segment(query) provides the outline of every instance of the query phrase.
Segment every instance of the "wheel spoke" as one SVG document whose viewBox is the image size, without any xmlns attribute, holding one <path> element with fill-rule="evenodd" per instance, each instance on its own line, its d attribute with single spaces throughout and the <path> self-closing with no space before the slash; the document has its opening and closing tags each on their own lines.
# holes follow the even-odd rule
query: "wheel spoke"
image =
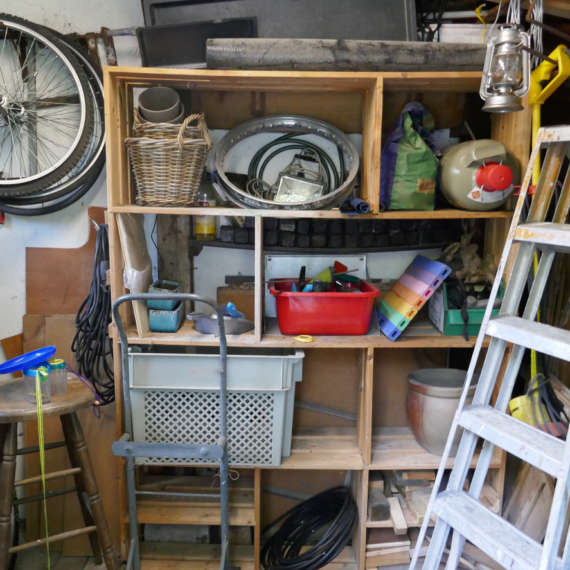
<svg viewBox="0 0 570 570">
<path fill-rule="evenodd" d="M 85 88 L 78 77 L 77 64 L 73 64 L 57 45 L 43 32 L 28 26 L 22 21 L 8 17 L 2 19 L 0 30 L 0 97 L 4 98 L 0 115 L 0 197 L 7 180 L 15 184 L 26 184 L 55 172 L 63 166 L 79 143 L 83 140 L 81 150 L 74 155 L 75 164 L 81 159 L 89 138 L 83 136 L 88 114 Z M 65 176 L 71 165 L 59 177 Z M 94 102 L 89 100 L 91 110 Z"/>
</svg>

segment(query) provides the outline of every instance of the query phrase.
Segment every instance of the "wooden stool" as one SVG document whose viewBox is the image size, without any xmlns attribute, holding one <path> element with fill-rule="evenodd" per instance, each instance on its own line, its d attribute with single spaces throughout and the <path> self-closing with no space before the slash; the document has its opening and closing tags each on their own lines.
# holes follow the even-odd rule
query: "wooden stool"
<svg viewBox="0 0 570 570">
<path fill-rule="evenodd" d="M 76 411 L 80 408 L 89 406 L 94 398 L 92 392 L 76 378 L 68 381 L 66 393 L 52 397 L 51 401 L 43 406 L 44 416 L 55 415 L 60 417 L 66 445 L 72 468 L 45 474 L 48 480 L 73 474 L 75 481 L 75 487 L 86 527 L 68 531 L 49 537 L 49 543 L 60 541 L 87 533 L 98 565 L 104 559 L 107 569 L 114 570 L 119 569 L 119 561 L 114 549 L 83 433 Z M 10 554 L 23 550 L 45 544 L 45 538 L 12 547 L 11 516 L 14 487 L 20 485 L 41 482 L 41 476 L 32 477 L 15 482 L 17 447 L 17 422 L 37 420 L 36 405 L 21 401 L 0 401 L 0 570 L 7 570 Z M 46 444 L 46 448 L 58 447 L 58 444 Z"/>
</svg>

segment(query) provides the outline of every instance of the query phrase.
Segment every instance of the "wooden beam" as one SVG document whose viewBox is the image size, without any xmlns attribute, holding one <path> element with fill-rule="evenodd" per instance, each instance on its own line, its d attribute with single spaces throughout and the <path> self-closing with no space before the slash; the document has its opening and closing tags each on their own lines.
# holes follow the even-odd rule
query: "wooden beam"
<svg viewBox="0 0 570 570">
<path fill-rule="evenodd" d="M 193 293 L 193 257 L 190 248 L 190 241 L 192 237 L 192 219 L 188 216 L 182 216 L 169 215 L 165 216 L 157 216 L 156 222 L 157 228 L 158 274 L 159 279 L 171 280 L 180 283 L 180 291 L 186 293 Z M 185 313 L 192 312 L 191 302 L 186 302 Z M 196 308 L 199 312 L 204 306 Z"/>
<path fill-rule="evenodd" d="M 363 134 L 362 183 L 361 196 L 370 206 L 371 211 L 375 213 L 380 211 L 380 163 L 379 158 L 381 150 L 381 142 L 379 134 L 382 130 L 383 86 L 383 81 L 380 77 L 373 88 L 366 91 L 363 108 Z"/>
<path fill-rule="evenodd" d="M 387 499 L 390 507 L 390 517 L 393 525 L 394 531 L 396 535 L 402 535 L 407 533 L 408 526 L 401 506 L 399 501 L 397 497 L 390 497 Z"/>
<path fill-rule="evenodd" d="M 320 39 L 252 38 L 207 39 L 207 52 L 206 56 L 208 67 L 216 69 L 249 69 L 283 70 L 285 69 L 351 71 L 385 71 L 389 70 L 400 71 L 439 70 L 455 69 L 460 70 L 477 70 L 482 68 L 486 47 L 479 44 L 452 44 L 417 42 L 366 40 Z"/>
<path fill-rule="evenodd" d="M 262 338 L 263 332 L 264 300 L 265 283 L 264 276 L 263 233 L 263 219 L 260 217 L 256 217 L 254 223 L 254 241 L 255 245 L 254 258 L 254 273 L 255 277 L 254 300 L 254 337 L 256 343 L 260 343 Z"/>
</svg>

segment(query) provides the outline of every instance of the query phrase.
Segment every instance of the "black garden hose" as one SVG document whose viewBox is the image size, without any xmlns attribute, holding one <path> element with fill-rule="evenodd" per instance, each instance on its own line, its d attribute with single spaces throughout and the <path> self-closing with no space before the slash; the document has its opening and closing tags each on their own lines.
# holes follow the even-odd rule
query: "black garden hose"
<svg viewBox="0 0 570 570">
<path fill-rule="evenodd" d="M 261 564 L 267 570 L 314 570 L 324 567 L 338 556 L 350 540 L 358 517 L 356 505 L 348 488 L 340 486 L 325 491 L 301 503 L 279 517 L 264 529 L 264 542 L 261 553 Z M 307 546 L 306 551 L 300 551 Z"/>
<path fill-rule="evenodd" d="M 108 227 L 103 224 L 97 227 L 97 232 L 93 268 L 93 276 L 89 293 L 82 303 L 76 315 L 75 322 L 77 331 L 72 343 L 72 350 L 75 354 L 80 373 L 91 381 L 103 405 L 113 402 L 115 397 L 112 361 L 112 342 L 108 335 L 108 328 L 111 321 L 111 295 L 110 288 L 106 281 L 106 272 L 109 267 Z"/>
<path fill-rule="evenodd" d="M 269 162 L 277 155 L 292 149 L 311 149 L 318 155 L 326 174 L 327 181 L 325 193 L 329 192 L 337 188 L 344 180 L 346 176 L 344 160 L 342 150 L 338 149 L 340 165 L 340 173 L 332 159 L 323 149 L 307 140 L 296 138 L 300 133 L 289 133 L 275 139 L 260 148 L 253 157 L 248 168 L 248 180 L 262 180 L 266 168 Z M 265 155 L 276 146 L 277 148 L 262 161 L 261 168 L 259 165 Z"/>
</svg>

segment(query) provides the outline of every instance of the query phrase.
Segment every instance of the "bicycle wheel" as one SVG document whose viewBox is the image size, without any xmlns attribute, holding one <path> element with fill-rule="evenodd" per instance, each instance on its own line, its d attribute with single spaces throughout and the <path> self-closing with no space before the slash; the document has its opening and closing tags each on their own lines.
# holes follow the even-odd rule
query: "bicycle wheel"
<svg viewBox="0 0 570 570">
<path fill-rule="evenodd" d="M 71 50 L 42 28 L 14 16 L 0 15 L 0 196 L 17 196 L 43 190 L 54 184 L 69 172 L 83 156 L 90 139 L 93 127 L 93 101 L 89 94 L 89 84 L 84 71 Z"/>
<path fill-rule="evenodd" d="M 92 180 L 54 200 L 45 200 L 41 199 L 37 202 L 29 205 L 0 202 L 0 212 L 13 215 L 26 216 L 38 216 L 53 213 L 62 210 L 80 199 L 89 191 L 97 176 L 95 176 Z"/>
<path fill-rule="evenodd" d="M 84 154 L 68 174 L 54 185 L 40 192 L 36 192 L 23 196 L 12 196 L 0 202 L 9 205 L 20 205 L 37 204 L 47 201 L 52 201 L 74 191 L 74 190 L 87 183 L 93 184 L 104 166 L 105 160 L 105 131 L 102 75 L 99 67 L 93 64 L 88 55 L 81 46 L 55 32 L 58 42 L 62 42 L 72 50 L 83 67 L 89 81 L 89 90 L 93 103 L 93 130 L 91 138 L 86 147 Z M 22 209 L 22 215 L 26 215 L 26 209 Z"/>
</svg>

